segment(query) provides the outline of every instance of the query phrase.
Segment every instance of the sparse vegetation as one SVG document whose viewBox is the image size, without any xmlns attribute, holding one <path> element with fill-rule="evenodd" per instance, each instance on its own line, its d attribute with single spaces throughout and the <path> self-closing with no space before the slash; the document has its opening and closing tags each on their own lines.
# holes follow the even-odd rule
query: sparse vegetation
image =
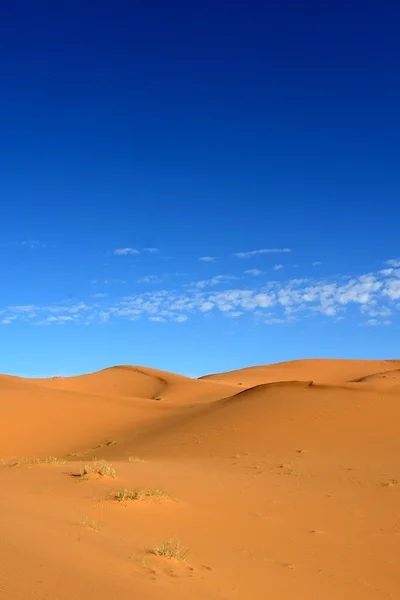
<svg viewBox="0 0 400 600">
<path fill-rule="evenodd" d="M 99 523 L 89 520 L 86 516 L 86 518 L 79 522 L 79 526 L 80 525 L 83 527 L 89 528 L 96 531 L 100 531 L 102 528 L 102 527 Z"/>
<path fill-rule="evenodd" d="M 84 464 L 80 472 L 80 477 L 83 479 L 88 479 L 91 475 L 110 476 L 114 478 L 116 476 L 116 472 L 114 468 L 111 464 L 104 460 L 96 460 L 91 463 Z"/>
<path fill-rule="evenodd" d="M 129 490 L 124 488 L 121 488 L 112 493 L 112 497 L 116 500 L 120 502 L 125 501 L 133 501 L 142 500 L 146 498 L 153 497 L 160 497 L 169 498 L 168 494 L 162 489 L 158 488 L 153 489 L 149 488 L 137 488 L 133 490 Z"/>
<path fill-rule="evenodd" d="M 99 444 L 93 448 L 95 450 L 100 448 L 109 446 L 114 445 L 118 442 L 117 441 L 113 439 L 106 439 L 104 442 Z M 90 449 L 89 449 L 85 452 L 89 452 L 92 450 Z"/>
<path fill-rule="evenodd" d="M 67 459 L 51 456 L 40 459 L 36 457 L 30 459 L 23 457 L 7 463 L 3 463 L 4 465 L 13 466 L 17 466 L 23 464 L 29 465 L 48 464 L 65 464 L 66 460 Z"/>
<path fill-rule="evenodd" d="M 51 456 L 49 456 L 42 460 L 41 462 L 48 464 L 65 464 L 66 460 L 65 459 Z"/>
<path fill-rule="evenodd" d="M 163 396 L 156 396 L 153 398 L 157 401 L 159 401 L 163 400 Z"/>
<path fill-rule="evenodd" d="M 129 456 L 129 462 L 145 462 L 145 460 L 140 458 L 136 456 Z"/>
<path fill-rule="evenodd" d="M 180 540 L 171 539 L 167 539 L 157 548 L 148 550 L 148 553 L 153 554 L 157 556 L 161 556 L 168 559 L 174 559 L 185 563 L 189 550 L 185 550 L 181 545 Z"/>
</svg>

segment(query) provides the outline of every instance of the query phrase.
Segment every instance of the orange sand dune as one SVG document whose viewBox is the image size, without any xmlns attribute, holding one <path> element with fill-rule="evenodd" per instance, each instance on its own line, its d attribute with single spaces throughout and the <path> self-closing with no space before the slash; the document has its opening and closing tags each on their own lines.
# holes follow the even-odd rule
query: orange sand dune
<svg viewBox="0 0 400 600">
<path fill-rule="evenodd" d="M 294 379 L 311 380 L 319 382 L 343 382 L 366 376 L 377 372 L 400 367 L 400 361 L 390 360 L 373 360 L 307 359 L 246 368 L 230 372 L 205 376 L 201 379 L 227 382 L 249 387 L 263 383 L 278 381 L 289 381 Z"/>
<path fill-rule="evenodd" d="M 0 598 L 5 600 L 142 599 L 236 600 L 277 597 L 281 600 L 370 600 L 400 597 L 400 575 L 397 558 L 400 554 L 400 385 L 400 361 L 305 360 L 251 368 L 194 379 L 142 367 L 116 367 L 78 377 L 31 380 L 0 375 L 0 479 Z M 189 551 L 184 562 L 148 552 L 169 538 L 179 539 Z M 84 463 L 91 464 L 94 458 L 111 461 L 117 476 L 78 476 Z M 117 502 L 113 496 L 118 488 L 162 488 L 166 493 Z M 28 458 L 65 457 L 59 464 L 35 464 Z"/>
<path fill-rule="evenodd" d="M 81 452 L 115 436 L 135 431 L 141 423 L 156 420 L 182 405 L 187 406 L 200 402 L 211 402 L 233 392 L 236 388 L 230 384 L 221 385 L 215 382 L 201 381 L 150 369 L 127 367 L 114 367 L 97 373 L 67 378 L 37 379 L 26 379 L 0 375 L 0 406 L 3 418 L 0 424 L 0 456 L 41 456 L 51 454 L 63 455 L 69 452 Z"/>
</svg>

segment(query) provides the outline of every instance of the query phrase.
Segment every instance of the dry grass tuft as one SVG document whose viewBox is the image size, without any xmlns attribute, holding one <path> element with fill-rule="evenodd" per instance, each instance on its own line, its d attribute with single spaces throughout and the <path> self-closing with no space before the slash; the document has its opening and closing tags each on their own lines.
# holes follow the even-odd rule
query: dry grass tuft
<svg viewBox="0 0 400 600">
<path fill-rule="evenodd" d="M 87 479 L 91 475 L 110 476 L 114 478 L 116 476 L 116 472 L 114 468 L 111 464 L 104 460 L 96 460 L 91 463 L 84 464 L 80 472 L 80 477 L 83 479 Z"/>
<path fill-rule="evenodd" d="M 116 500 L 120 502 L 127 501 L 133 501 L 142 500 L 146 498 L 155 497 L 160 497 L 169 498 L 168 494 L 164 490 L 160 488 L 137 488 L 133 490 L 129 490 L 125 488 L 121 488 L 111 493 L 112 497 Z"/>
<path fill-rule="evenodd" d="M 157 556 L 161 556 L 168 559 L 174 559 L 185 563 L 189 550 L 185 550 L 181 545 L 180 540 L 170 539 L 166 539 L 158 548 L 146 550 L 148 553 L 153 554 Z"/>
<path fill-rule="evenodd" d="M 41 462 L 48 464 L 65 464 L 66 462 L 66 460 L 67 459 L 50 456 L 42 460 Z"/>
<path fill-rule="evenodd" d="M 129 456 L 129 459 L 128 457 L 129 462 L 143 462 L 141 463 L 145 462 L 145 460 L 140 458 L 136 456 Z"/>
<path fill-rule="evenodd" d="M 85 519 L 84 519 L 78 523 L 80 526 L 84 527 L 97 531 L 101 531 L 102 527 L 103 526 L 94 521 L 89 520 L 86 516 Z"/>
<path fill-rule="evenodd" d="M 24 464 L 28 465 L 49 464 L 65 464 L 67 459 L 51 456 L 40 459 L 36 457 L 31 459 L 24 457 L 22 457 L 8 463 L 4 462 L 3 465 L 12 466 L 16 466 Z"/>
</svg>

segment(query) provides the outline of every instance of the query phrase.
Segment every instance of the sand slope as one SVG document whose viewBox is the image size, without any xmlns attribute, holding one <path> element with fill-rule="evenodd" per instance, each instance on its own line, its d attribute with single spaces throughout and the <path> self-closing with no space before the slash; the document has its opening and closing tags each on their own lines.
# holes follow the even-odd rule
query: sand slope
<svg viewBox="0 0 400 600">
<path fill-rule="evenodd" d="M 142 367 L 115 367 L 87 375 L 62 379 L 30 380 L 0 375 L 0 480 L 0 597 L 11 600 L 113 598 L 222 600 L 252 598 L 362 600 L 400 597 L 400 574 L 396 558 L 400 555 L 400 386 L 400 361 L 307 360 L 257 367 L 210 376 L 197 380 Z M 169 496 L 117 503 L 111 496 L 117 488 L 163 488 Z M 147 551 L 173 536 L 190 550 L 185 562 L 155 556 Z M 82 480 L 78 475 L 83 464 L 97 457 L 112 461 L 117 477 L 101 476 Z M 35 464 L 17 461 L 22 457 L 66 457 L 64 464 Z"/>
<path fill-rule="evenodd" d="M 400 361 L 390 360 L 371 360 L 319 359 L 307 359 L 247 368 L 230 372 L 205 376 L 201 379 L 227 382 L 248 387 L 271 382 L 297 380 L 313 380 L 317 382 L 341 382 L 350 381 L 376 373 L 400 367 Z"/>
</svg>

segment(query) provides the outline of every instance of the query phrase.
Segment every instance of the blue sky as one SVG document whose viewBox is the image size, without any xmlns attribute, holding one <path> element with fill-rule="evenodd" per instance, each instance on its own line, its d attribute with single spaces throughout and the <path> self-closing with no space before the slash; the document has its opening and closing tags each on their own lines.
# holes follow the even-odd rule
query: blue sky
<svg viewBox="0 0 400 600">
<path fill-rule="evenodd" d="M 7 5 L 0 21 L 0 51 L 3 58 L 0 82 L 1 177 L 0 264 L 0 372 L 33 376 L 70 375 L 121 363 L 147 365 L 195 376 L 249 365 L 308 357 L 398 358 L 400 291 L 399 195 L 400 117 L 398 7 L 383 3 L 324 3 L 203 2 L 198 7 L 181 2 L 144 4 L 132 2 L 17 2 Z"/>
</svg>

